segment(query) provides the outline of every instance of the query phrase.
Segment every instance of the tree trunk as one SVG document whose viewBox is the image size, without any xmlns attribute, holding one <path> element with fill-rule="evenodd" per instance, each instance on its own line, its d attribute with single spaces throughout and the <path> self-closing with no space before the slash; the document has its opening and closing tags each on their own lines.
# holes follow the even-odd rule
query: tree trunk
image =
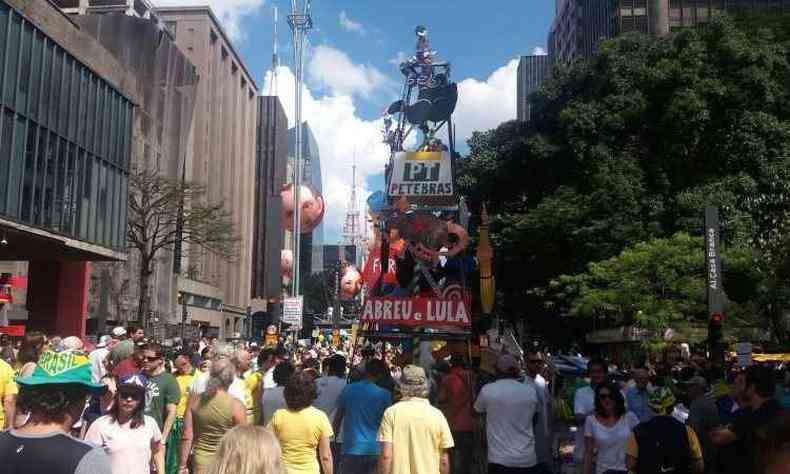
<svg viewBox="0 0 790 474">
<path fill-rule="evenodd" d="M 147 328 L 147 321 L 150 305 L 149 289 L 150 283 L 150 278 L 153 272 L 150 267 L 151 265 L 151 259 L 142 257 L 140 264 L 140 271 L 139 275 L 140 279 L 140 291 L 138 297 L 138 323 L 146 330 Z"/>
</svg>

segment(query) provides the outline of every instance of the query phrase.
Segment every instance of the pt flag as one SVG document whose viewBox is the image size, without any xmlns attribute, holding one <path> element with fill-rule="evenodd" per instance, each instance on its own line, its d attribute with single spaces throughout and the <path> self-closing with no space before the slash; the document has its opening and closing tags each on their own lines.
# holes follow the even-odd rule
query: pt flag
<svg viewBox="0 0 790 474">
<path fill-rule="evenodd" d="M 429 297 L 403 298 L 380 298 L 374 297 L 367 299 L 363 307 L 361 321 L 395 326 L 416 327 L 443 327 L 466 328 L 471 327 L 471 302 L 469 297 L 454 299 L 448 299 Z"/>
</svg>

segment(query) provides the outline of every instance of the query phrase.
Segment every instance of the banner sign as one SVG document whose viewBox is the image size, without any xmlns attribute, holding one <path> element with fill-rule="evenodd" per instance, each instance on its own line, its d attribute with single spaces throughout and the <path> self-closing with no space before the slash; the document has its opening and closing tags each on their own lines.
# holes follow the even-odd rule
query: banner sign
<svg viewBox="0 0 790 474">
<path fill-rule="evenodd" d="M 296 327 L 301 328 L 302 324 L 303 298 L 304 297 L 301 296 L 297 297 L 284 298 L 283 302 L 283 322 Z"/>
<path fill-rule="evenodd" d="M 454 194 L 452 174 L 452 162 L 449 152 L 398 152 L 393 159 L 393 169 L 389 187 L 389 195 L 396 197 L 404 196 L 409 197 L 432 196 L 450 196 Z"/>
<path fill-rule="evenodd" d="M 12 325 L 10 326 L 0 326 L 0 334 L 5 334 L 9 336 L 16 337 L 23 337 L 25 334 L 25 325 Z"/>
<path fill-rule="evenodd" d="M 721 314 L 723 309 L 723 293 L 721 285 L 721 278 L 722 274 L 721 263 L 719 252 L 720 242 L 720 233 L 718 208 L 714 207 L 707 207 L 705 210 L 705 242 L 706 246 L 705 253 L 707 273 L 707 288 L 708 310 L 711 315 L 715 313 Z"/>
<path fill-rule="evenodd" d="M 414 327 L 419 326 L 440 326 L 471 327 L 471 301 L 468 297 L 461 299 L 446 299 L 431 297 L 403 298 L 380 298 L 374 297 L 367 299 L 363 307 L 360 321 L 379 323 L 383 325 L 404 326 Z"/>
</svg>

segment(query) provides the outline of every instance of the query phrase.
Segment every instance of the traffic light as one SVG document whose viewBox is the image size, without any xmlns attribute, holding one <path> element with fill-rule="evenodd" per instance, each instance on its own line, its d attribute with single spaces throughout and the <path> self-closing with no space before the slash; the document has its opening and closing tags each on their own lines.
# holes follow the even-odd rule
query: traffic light
<svg viewBox="0 0 790 474">
<path fill-rule="evenodd" d="M 722 313 L 712 313 L 709 322 L 709 328 L 708 332 L 709 342 L 713 344 L 718 344 L 722 339 Z"/>
</svg>

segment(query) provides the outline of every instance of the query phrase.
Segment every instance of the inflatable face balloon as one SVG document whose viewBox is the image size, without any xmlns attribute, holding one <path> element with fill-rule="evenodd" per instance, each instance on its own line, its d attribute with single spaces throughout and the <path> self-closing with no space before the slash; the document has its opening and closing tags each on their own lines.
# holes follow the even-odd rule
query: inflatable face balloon
<svg viewBox="0 0 790 474">
<path fill-rule="evenodd" d="M 320 223 L 323 218 L 325 207 L 324 200 L 322 196 L 307 185 L 300 186 L 300 232 L 303 234 L 312 232 L 315 227 Z M 293 231 L 294 198 L 293 185 L 288 183 L 281 191 L 281 195 L 283 206 L 283 227 L 289 231 Z"/>
<path fill-rule="evenodd" d="M 284 285 L 288 285 L 291 279 L 293 270 L 293 254 L 292 250 L 284 249 L 281 252 L 281 272 Z"/>
<path fill-rule="evenodd" d="M 353 266 L 349 265 L 345 269 L 341 278 L 340 291 L 341 291 L 340 300 L 351 300 L 361 291 L 363 283 L 361 273 Z"/>
</svg>

